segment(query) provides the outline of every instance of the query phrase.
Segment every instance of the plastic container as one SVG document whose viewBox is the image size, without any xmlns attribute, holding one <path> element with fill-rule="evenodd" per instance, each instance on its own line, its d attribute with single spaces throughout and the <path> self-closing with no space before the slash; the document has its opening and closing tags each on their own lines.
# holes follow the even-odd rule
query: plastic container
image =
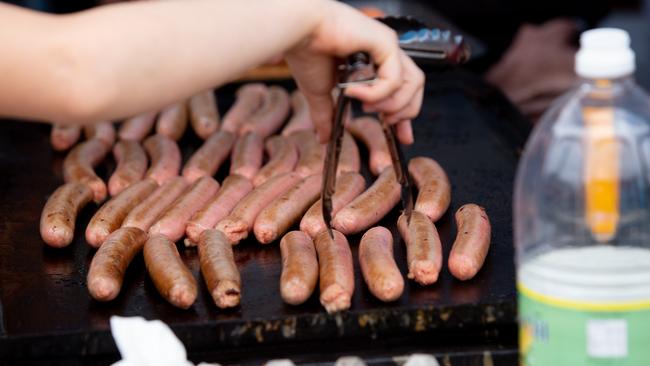
<svg viewBox="0 0 650 366">
<path fill-rule="evenodd" d="M 582 80 L 578 86 L 554 103 L 533 131 L 520 161 L 515 186 L 514 221 L 520 325 L 521 365 L 650 365 L 650 98 L 633 82 L 634 58 L 627 33 L 616 29 L 598 29 L 583 33 L 581 40 L 581 48 L 576 57 L 576 71 Z"/>
</svg>

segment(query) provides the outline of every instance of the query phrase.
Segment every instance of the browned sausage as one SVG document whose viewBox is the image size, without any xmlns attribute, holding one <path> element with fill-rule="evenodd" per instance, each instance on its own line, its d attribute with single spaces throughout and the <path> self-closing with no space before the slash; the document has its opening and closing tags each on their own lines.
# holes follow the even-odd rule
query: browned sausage
<svg viewBox="0 0 650 366">
<path fill-rule="evenodd" d="M 237 204 L 240 201 L 254 188 L 248 179 L 237 175 L 231 175 L 226 178 L 216 195 L 200 210 L 196 213 L 188 223 L 186 229 L 187 240 L 184 242 L 188 246 L 192 246 L 198 243 L 201 233 L 205 230 L 213 228 L 216 224 L 228 215 Z"/>
<path fill-rule="evenodd" d="M 137 182 L 142 180 L 147 169 L 148 160 L 145 152 L 141 145 L 137 141 L 121 140 L 113 147 L 113 153 L 117 166 L 110 178 L 108 184 L 109 193 L 113 196 L 117 195 L 124 189 Z"/>
<path fill-rule="evenodd" d="M 145 244 L 143 252 L 145 264 L 148 272 L 155 286 L 160 294 L 171 304 L 180 308 L 187 309 L 194 303 L 197 295 L 197 286 L 196 281 L 189 270 L 183 262 L 176 247 L 175 243 L 163 235 L 150 235 Z"/>
<path fill-rule="evenodd" d="M 455 217 L 458 227 L 458 231 L 456 239 L 452 247 L 448 261 L 449 270 L 458 280 L 468 280 L 474 277 L 481 268 L 484 262 L 490 246 L 491 230 L 490 222 L 484 208 L 474 204 L 466 204 L 457 210 Z"/>
<path fill-rule="evenodd" d="M 180 150 L 176 142 L 166 137 L 159 135 L 155 135 L 148 138 L 144 141 L 143 146 L 150 158 L 151 166 L 144 176 L 150 177 L 157 181 L 160 186 L 179 174 L 181 162 L 181 155 Z"/>
<path fill-rule="evenodd" d="M 205 140 L 219 128 L 220 118 L 217 107 L 216 98 L 213 90 L 208 90 L 190 98 L 189 102 L 190 120 L 191 125 L 195 132 L 200 138 Z"/>
<path fill-rule="evenodd" d="M 337 180 L 335 188 L 335 192 L 332 198 L 332 215 L 337 215 L 335 214 L 365 190 L 366 186 L 365 179 L 358 173 L 351 172 L 342 174 Z M 300 223 L 300 230 L 305 232 L 313 238 L 319 233 L 327 228 L 323 219 L 322 210 L 322 200 L 319 200 L 314 203 L 303 217 Z"/>
<path fill-rule="evenodd" d="M 92 217 L 86 229 L 85 235 L 87 243 L 96 248 L 101 246 L 109 235 L 120 227 L 125 218 L 131 210 L 150 195 L 158 186 L 154 180 L 150 179 L 146 179 L 131 186 L 101 206 L 99 210 Z"/>
<path fill-rule="evenodd" d="M 294 144 L 288 139 L 279 135 L 268 138 L 265 144 L 266 150 L 270 160 L 258 171 L 253 180 L 254 187 L 262 184 L 270 178 L 276 175 L 293 171 L 298 159 L 298 152 Z"/>
<path fill-rule="evenodd" d="M 295 90 L 291 95 L 291 105 L 293 113 L 292 117 L 282 131 L 282 136 L 289 137 L 293 132 L 304 130 L 313 130 L 314 128 L 311 118 L 308 104 L 304 96 L 299 90 Z"/>
<path fill-rule="evenodd" d="M 218 223 L 215 228 L 222 231 L 228 238 L 231 244 L 235 245 L 247 237 L 249 232 L 253 229 L 254 222 L 259 213 L 276 198 L 300 182 L 301 180 L 300 176 L 294 173 L 287 173 L 273 177 L 263 184 L 253 190 L 238 203 L 229 215 Z"/>
<path fill-rule="evenodd" d="M 287 303 L 293 305 L 298 305 L 304 303 L 312 294 L 318 280 L 318 262 L 313 241 L 308 235 L 300 231 L 291 231 L 282 238 L 280 245 L 282 260 L 282 272 L 280 282 L 280 290 L 282 299 Z"/>
<path fill-rule="evenodd" d="M 410 160 L 408 166 L 409 172 L 414 180 L 419 192 L 414 206 L 415 210 L 419 211 L 427 215 L 431 220 L 435 222 L 445 213 L 449 206 L 451 199 L 451 186 L 448 178 L 445 172 L 439 164 L 433 159 L 426 157 L 417 157 Z"/>
<path fill-rule="evenodd" d="M 335 241 L 330 237 L 328 231 L 324 231 L 317 235 L 314 241 L 315 247 L 318 254 L 320 281 L 320 301 L 328 313 L 332 313 L 348 309 L 351 304 L 351 298 L 354 291 L 354 275 L 352 254 L 348 242 L 344 235 L 337 231 L 333 230 Z"/>
<path fill-rule="evenodd" d="M 200 236 L 198 247 L 198 251 L 201 271 L 209 291 L 217 307 L 222 308 L 228 308 L 238 306 L 240 302 L 241 292 L 241 281 L 240 274 L 235 262 L 232 247 L 223 233 L 217 230 L 211 229 L 204 231 Z"/>
<path fill-rule="evenodd" d="M 343 140 L 341 146 L 341 151 L 338 165 L 337 170 L 337 175 L 348 172 L 360 172 L 361 162 L 360 155 L 358 147 L 356 143 L 350 134 L 346 131 L 344 133 Z"/>
<path fill-rule="evenodd" d="M 72 125 L 53 125 L 51 130 L 50 141 L 52 146 L 54 150 L 59 151 L 64 151 L 72 147 L 79 140 L 81 132 L 81 127 Z"/>
<path fill-rule="evenodd" d="M 268 88 L 268 92 L 264 99 L 262 106 L 242 125 L 239 132 L 241 136 L 250 132 L 254 132 L 263 139 L 273 134 L 282 127 L 290 111 L 290 98 L 287 92 L 284 88 L 276 86 L 272 86 Z"/>
<path fill-rule="evenodd" d="M 173 104 L 165 108 L 161 111 L 156 124 L 156 133 L 167 137 L 172 140 L 177 141 L 182 137 L 187 127 L 188 122 L 187 101 L 182 101 Z"/>
<path fill-rule="evenodd" d="M 230 169 L 230 175 L 240 175 L 252 180 L 259 170 L 262 164 L 263 156 L 263 142 L 260 136 L 252 132 L 240 136 L 234 146 L 232 153 Z"/>
<path fill-rule="evenodd" d="M 224 116 L 223 118 L 221 130 L 223 131 L 227 131 L 234 134 L 238 134 L 242 124 L 246 122 L 251 117 L 260 109 L 268 92 L 267 87 L 261 83 L 249 83 L 242 86 L 237 90 L 235 103 L 232 106 Z"/>
<path fill-rule="evenodd" d="M 435 226 L 427 216 L 417 211 L 413 211 L 411 217 L 410 224 L 407 225 L 405 216 L 402 214 L 398 220 L 398 228 L 403 239 L 406 245 L 407 253 L 407 262 L 409 271 L 408 278 L 414 280 L 422 285 L 428 285 L 436 282 L 442 265 L 442 252 L 440 239 Z"/>
<path fill-rule="evenodd" d="M 400 201 L 400 186 L 395 177 L 393 168 L 387 168 L 380 175 L 374 183 L 365 191 L 343 208 L 333 217 L 332 222 L 333 227 L 345 234 L 352 234 L 360 232 L 370 227 L 380 221 Z"/>
<path fill-rule="evenodd" d="M 299 131 L 292 134 L 289 138 L 295 145 L 298 149 L 299 153 L 299 159 L 294 170 L 304 178 L 316 174 L 322 173 L 324 170 L 324 165 L 326 150 L 326 145 L 318 143 L 316 135 L 313 131 Z"/>
<path fill-rule="evenodd" d="M 373 295 L 384 302 L 388 302 L 397 300 L 403 292 L 404 286 L 404 281 L 395 261 L 393 253 L 393 239 L 392 234 L 387 228 L 380 226 L 372 228 L 365 233 L 361 239 L 359 247 L 359 261 L 364 280 Z"/>
<path fill-rule="evenodd" d="M 359 117 L 345 127 L 356 139 L 361 140 L 368 150 L 369 156 L 369 164 L 371 172 L 375 175 L 379 175 L 385 168 L 392 165 L 392 161 L 386 140 L 382 130 L 381 124 L 373 117 Z"/>
<path fill-rule="evenodd" d="M 172 204 L 158 220 L 153 224 L 149 230 L 149 235 L 161 234 L 165 235 L 173 241 L 177 241 L 182 238 L 186 228 L 187 221 L 211 199 L 215 195 L 219 188 L 219 183 L 211 177 L 206 176 L 198 180 L 190 186 L 188 190 L 175 200 Z"/>
<path fill-rule="evenodd" d="M 135 256 L 141 251 L 147 238 L 146 233 L 140 229 L 129 227 L 117 229 L 107 237 L 105 242 L 94 255 L 88 272 L 87 281 L 88 290 L 93 298 L 99 301 L 108 301 L 112 300 L 119 294 L 127 267 Z"/>
<path fill-rule="evenodd" d="M 40 233 L 42 238 L 45 243 L 53 247 L 64 247 L 70 244 L 73 239 L 76 219 L 80 210 L 93 199 L 93 192 L 89 187 L 81 183 L 77 183 L 71 182 L 58 187 L 48 199 L 42 211 L 40 222 Z"/>
<path fill-rule="evenodd" d="M 107 146 L 111 147 L 115 144 L 116 136 L 116 132 L 112 122 L 104 121 L 84 126 L 84 134 L 86 139 L 88 140 L 96 138 L 104 142 Z"/>
<path fill-rule="evenodd" d="M 183 176 L 192 182 L 204 176 L 214 176 L 222 163 L 229 157 L 232 148 L 235 142 L 236 136 L 230 132 L 220 131 L 211 135 L 203 144 L 191 157 L 185 165 L 183 169 Z"/>
<path fill-rule="evenodd" d="M 182 177 L 175 177 L 159 187 L 143 201 L 132 210 L 123 221 L 122 227 L 136 227 L 146 232 L 148 231 L 150 227 L 167 209 L 188 187 L 187 181 Z"/>
<path fill-rule="evenodd" d="M 119 128 L 118 135 L 121 140 L 130 140 L 141 141 L 150 134 L 153 129 L 157 112 L 147 112 L 125 120 Z"/>
<path fill-rule="evenodd" d="M 273 200 L 267 207 L 263 209 L 257 217 L 254 223 L 254 233 L 256 238 L 260 243 L 265 244 L 272 242 L 284 235 L 294 224 L 298 222 L 307 210 L 320 196 L 322 180 L 321 174 L 308 177 L 301 182 Z"/>
<path fill-rule="evenodd" d="M 108 152 L 109 148 L 104 143 L 97 139 L 91 139 L 83 142 L 73 148 L 66 157 L 63 164 L 63 174 L 65 183 L 76 182 L 85 184 L 89 186 L 93 192 L 95 202 L 99 203 L 105 199 L 107 194 L 107 187 L 103 180 L 96 175 L 93 168 L 103 160 Z"/>
</svg>

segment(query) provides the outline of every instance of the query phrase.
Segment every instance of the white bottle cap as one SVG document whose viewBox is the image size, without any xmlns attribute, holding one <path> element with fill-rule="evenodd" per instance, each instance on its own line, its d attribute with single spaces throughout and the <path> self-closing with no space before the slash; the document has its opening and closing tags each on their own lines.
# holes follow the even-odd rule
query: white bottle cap
<svg viewBox="0 0 650 366">
<path fill-rule="evenodd" d="M 577 52 L 575 62 L 575 71 L 580 77 L 587 78 L 601 78 L 608 79 L 617 78 L 633 74 L 635 70 L 635 56 L 634 52 L 630 47 L 630 38 L 627 32 L 623 30 L 614 28 L 601 28 L 583 32 L 580 39 L 580 50 Z"/>
</svg>

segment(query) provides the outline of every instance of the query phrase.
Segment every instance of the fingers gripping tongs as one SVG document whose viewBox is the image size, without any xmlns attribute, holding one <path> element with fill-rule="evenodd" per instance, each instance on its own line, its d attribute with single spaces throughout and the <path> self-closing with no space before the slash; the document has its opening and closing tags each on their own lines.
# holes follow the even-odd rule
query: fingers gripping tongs
<svg viewBox="0 0 650 366">
<path fill-rule="evenodd" d="M 360 52 L 348 57 L 345 64 L 339 66 L 339 80 L 337 86 L 339 92 L 337 98 L 335 109 L 333 128 L 331 138 L 328 144 L 325 162 L 325 169 L 322 188 L 322 209 L 323 218 L 331 238 L 334 239 L 331 224 L 333 207 L 332 198 L 335 191 L 336 177 L 343 136 L 345 118 L 350 108 L 350 98 L 345 95 L 345 90 L 348 86 L 360 84 L 369 84 L 375 81 L 376 76 L 374 66 L 370 58 L 367 54 Z M 382 124 L 383 129 L 391 155 L 395 175 L 402 188 L 401 193 L 402 206 L 407 219 L 409 221 L 413 207 L 413 198 L 412 187 L 401 148 L 396 139 L 393 126 Z"/>
</svg>

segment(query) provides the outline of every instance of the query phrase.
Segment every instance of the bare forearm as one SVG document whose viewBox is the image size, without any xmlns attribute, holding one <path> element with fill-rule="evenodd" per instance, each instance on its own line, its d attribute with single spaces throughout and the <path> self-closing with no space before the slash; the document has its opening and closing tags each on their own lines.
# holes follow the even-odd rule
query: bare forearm
<svg viewBox="0 0 650 366">
<path fill-rule="evenodd" d="M 0 45 L 8 45 L 6 52 L 19 51 L 0 63 L 0 70 L 10 71 L 9 83 L 0 83 L 0 114 L 39 119 L 71 120 L 77 122 L 93 119 L 112 119 L 163 106 L 201 90 L 216 86 L 233 79 L 248 69 L 289 48 L 308 35 L 318 22 L 318 1 L 267 0 L 263 1 L 245 0 L 231 1 L 186 0 L 182 1 L 150 1 L 108 6 L 68 16 L 47 16 L 10 9 L 25 18 L 8 28 L 25 35 L 23 44 L 0 34 Z M 0 8 L 0 24 L 3 17 L 11 17 L 4 8 Z"/>
</svg>

